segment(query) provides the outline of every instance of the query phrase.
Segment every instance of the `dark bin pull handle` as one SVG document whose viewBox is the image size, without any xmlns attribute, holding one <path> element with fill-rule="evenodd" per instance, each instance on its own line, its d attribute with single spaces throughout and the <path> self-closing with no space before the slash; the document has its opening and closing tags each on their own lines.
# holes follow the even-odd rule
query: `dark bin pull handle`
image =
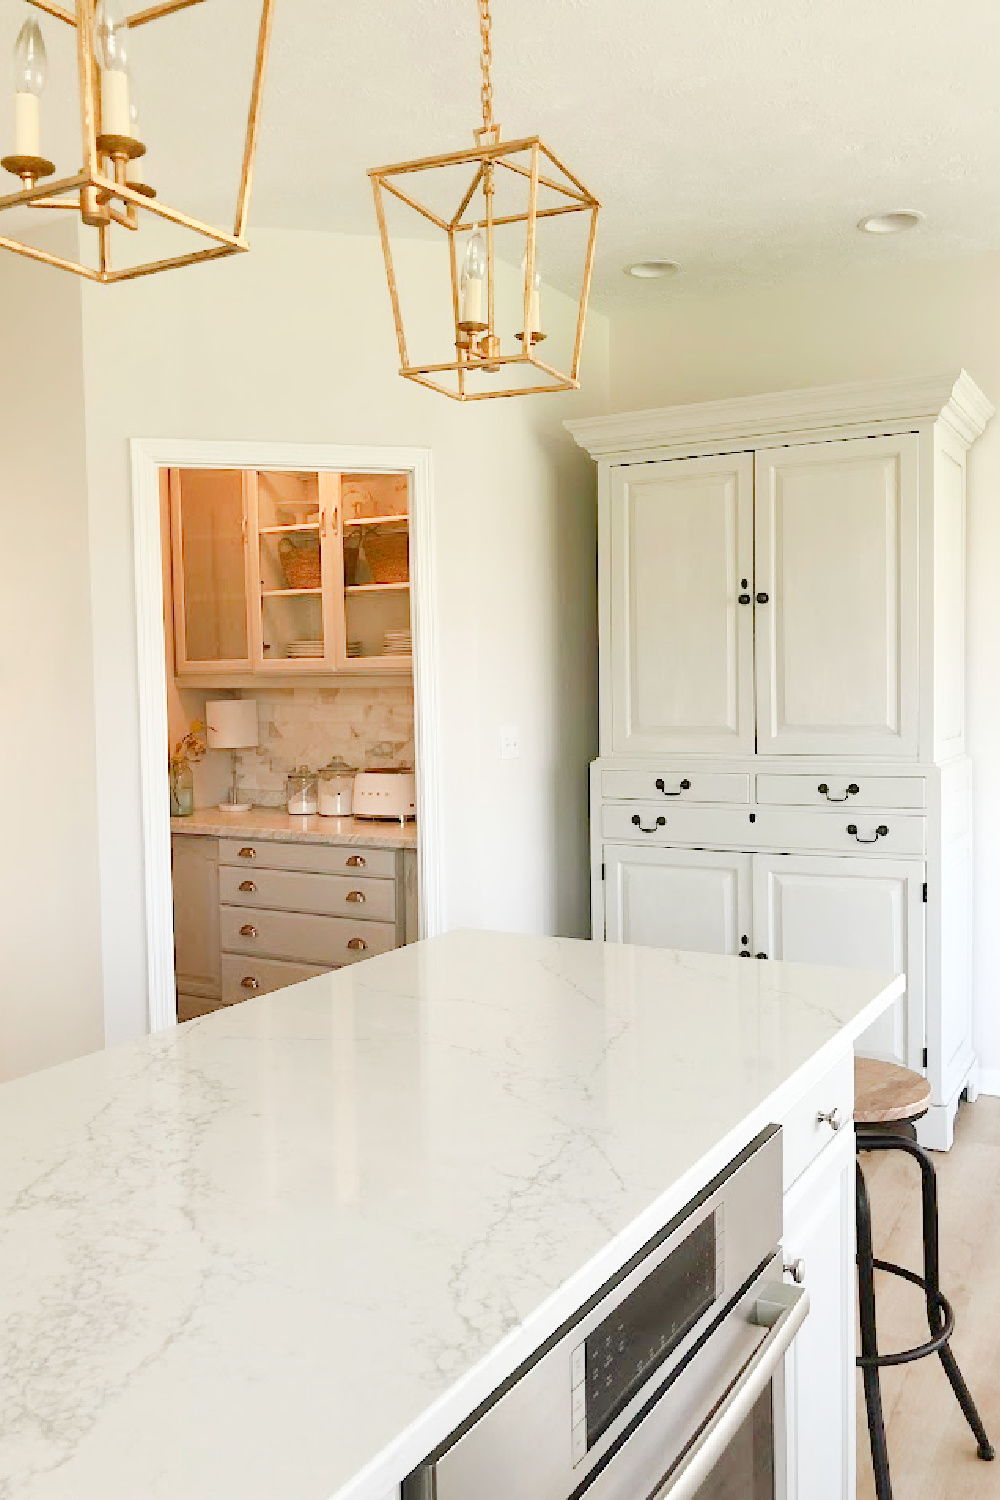
<svg viewBox="0 0 1000 1500">
<path fill-rule="evenodd" d="M 631 823 L 637 827 L 644 833 L 654 833 L 660 828 L 666 826 L 666 819 L 662 816 L 657 816 L 654 827 L 646 827 L 642 825 L 640 815 L 637 813 L 632 816 Z"/>
<path fill-rule="evenodd" d="M 856 824 L 853 823 L 847 826 L 847 832 L 855 837 L 857 842 L 865 844 L 876 844 L 879 838 L 887 836 L 889 832 L 887 825 L 883 824 L 878 825 L 876 829 L 874 838 L 862 838 L 858 833 L 858 829 Z"/>
<path fill-rule="evenodd" d="M 665 783 L 663 778 L 657 778 L 655 782 L 656 789 L 666 796 L 679 796 L 684 791 L 690 790 L 691 784 L 689 779 L 685 778 L 679 783 L 679 790 L 675 791 L 667 791 L 665 788 Z"/>
</svg>

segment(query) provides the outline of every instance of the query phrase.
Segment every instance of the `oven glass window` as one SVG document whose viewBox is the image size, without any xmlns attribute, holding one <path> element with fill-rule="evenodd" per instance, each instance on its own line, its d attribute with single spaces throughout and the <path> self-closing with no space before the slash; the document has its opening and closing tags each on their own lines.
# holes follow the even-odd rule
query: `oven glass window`
<svg viewBox="0 0 1000 1500">
<path fill-rule="evenodd" d="M 587 1448 L 605 1432 L 652 1373 L 673 1350 L 716 1299 L 716 1217 L 714 1213 L 701 1222 L 585 1341 Z"/>
<path fill-rule="evenodd" d="M 733 1439 L 720 1461 L 695 1496 L 695 1500 L 775 1500 L 773 1411 L 771 1386 L 769 1385 Z"/>
</svg>

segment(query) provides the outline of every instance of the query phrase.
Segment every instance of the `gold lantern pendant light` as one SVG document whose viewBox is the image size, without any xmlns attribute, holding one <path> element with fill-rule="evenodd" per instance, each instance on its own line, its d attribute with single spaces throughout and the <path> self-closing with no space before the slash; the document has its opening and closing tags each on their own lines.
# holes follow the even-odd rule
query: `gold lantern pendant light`
<svg viewBox="0 0 1000 1500">
<path fill-rule="evenodd" d="M 40 24 L 33 15 L 24 22 L 14 48 L 15 108 L 15 150 L 0 159 L 0 167 L 21 180 L 21 190 L 0 197 L 0 211 L 21 208 L 74 210 L 98 238 L 92 263 L 67 259 L 20 240 L 0 235 L 0 247 L 104 284 L 247 251 L 246 232 L 274 0 L 263 0 L 259 27 L 235 223 L 232 231 L 200 220 L 158 201 L 155 189 L 136 175 L 147 148 L 141 137 L 128 57 L 130 36 L 135 29 L 205 2 L 201 0 L 160 0 L 128 16 L 121 0 L 76 0 L 73 10 L 51 0 L 26 0 L 39 11 L 76 29 L 82 165 L 79 170 L 52 180 L 57 166 L 42 153 L 41 98 L 48 79 L 48 62 Z M 114 268 L 112 261 L 113 228 L 138 231 L 140 209 L 209 241 L 208 245 L 190 252 Z"/>
<path fill-rule="evenodd" d="M 579 371 L 595 249 L 599 202 L 536 135 L 504 143 L 493 117 L 490 0 L 477 0 L 481 37 L 483 126 L 473 132 L 475 148 L 370 170 L 397 337 L 402 376 L 461 401 L 579 388 Z M 409 359 L 400 292 L 387 219 L 385 194 L 419 215 L 446 237 L 450 275 L 450 315 L 447 341 L 454 346 L 454 359 L 414 362 Z M 542 359 L 541 280 L 537 240 L 539 224 L 578 214 L 586 243 L 575 320 L 567 320 L 566 331 L 572 352 L 565 371 Z M 497 234 L 523 236 L 511 344 L 506 348 L 499 310 L 500 290 L 509 292 L 516 258 L 505 264 L 497 254 Z M 435 190 L 439 197 L 452 191 L 452 211 L 433 206 Z"/>
</svg>

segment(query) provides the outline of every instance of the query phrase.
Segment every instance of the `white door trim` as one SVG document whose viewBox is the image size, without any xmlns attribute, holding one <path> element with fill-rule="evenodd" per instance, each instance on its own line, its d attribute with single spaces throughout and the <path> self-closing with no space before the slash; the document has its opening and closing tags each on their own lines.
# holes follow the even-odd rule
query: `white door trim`
<svg viewBox="0 0 1000 1500">
<path fill-rule="evenodd" d="M 444 929 L 444 907 L 440 807 L 439 662 L 432 464 L 430 449 L 392 447 L 155 439 L 132 439 L 131 456 L 142 824 L 149 1029 L 154 1032 L 176 1024 L 174 973 L 167 744 L 168 736 L 159 489 L 159 471 L 166 467 L 247 468 L 409 472 L 411 482 L 411 622 L 413 633 L 419 851 L 419 935 L 431 937 Z"/>
</svg>

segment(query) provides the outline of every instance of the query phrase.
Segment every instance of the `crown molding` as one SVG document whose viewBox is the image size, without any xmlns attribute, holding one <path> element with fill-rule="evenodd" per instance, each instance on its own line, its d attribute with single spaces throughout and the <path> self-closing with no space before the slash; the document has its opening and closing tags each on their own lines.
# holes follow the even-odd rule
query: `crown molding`
<svg viewBox="0 0 1000 1500">
<path fill-rule="evenodd" d="M 792 435 L 806 437 L 809 433 L 862 428 L 881 423 L 913 422 L 919 425 L 942 420 L 967 447 L 979 436 L 994 413 L 994 406 L 964 370 L 953 375 L 902 380 L 851 383 L 654 409 L 564 422 L 573 439 L 595 459 L 628 458 L 643 452 L 688 444 L 699 447 L 716 442 L 779 441 Z"/>
</svg>

